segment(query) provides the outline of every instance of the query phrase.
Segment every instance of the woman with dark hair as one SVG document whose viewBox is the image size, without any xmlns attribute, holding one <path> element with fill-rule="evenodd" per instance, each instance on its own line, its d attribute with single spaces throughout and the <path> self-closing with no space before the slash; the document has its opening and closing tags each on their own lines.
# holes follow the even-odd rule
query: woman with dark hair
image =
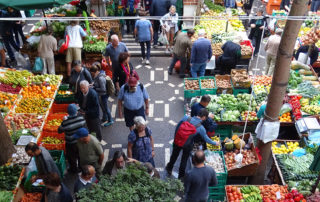
<svg viewBox="0 0 320 202">
<path fill-rule="evenodd" d="M 56 202 L 60 201 L 67 202 L 72 202 L 73 200 L 72 195 L 71 195 L 69 190 L 61 181 L 58 174 L 56 173 L 50 173 L 44 177 L 43 181 L 46 187 L 44 198 L 43 197 L 42 201 L 49 202 Z"/>
<path fill-rule="evenodd" d="M 93 84 L 91 84 L 94 90 L 97 92 L 99 100 L 99 103 L 103 113 L 102 122 L 101 126 L 108 126 L 114 123 L 112 119 L 110 111 L 108 107 L 108 98 L 109 96 L 107 90 L 107 85 L 106 76 L 104 72 L 105 71 L 101 71 L 101 64 L 97 62 L 95 63 L 94 63 L 90 69 L 90 72 L 93 79 Z"/>
<path fill-rule="evenodd" d="M 118 65 L 114 71 L 113 80 L 115 84 L 115 86 L 118 92 L 120 91 L 120 87 L 127 82 L 130 76 L 133 76 L 137 78 L 138 81 L 139 79 L 139 77 L 135 70 L 134 70 L 132 65 L 130 62 L 130 54 L 126 52 L 123 52 L 119 54 Z"/>
</svg>

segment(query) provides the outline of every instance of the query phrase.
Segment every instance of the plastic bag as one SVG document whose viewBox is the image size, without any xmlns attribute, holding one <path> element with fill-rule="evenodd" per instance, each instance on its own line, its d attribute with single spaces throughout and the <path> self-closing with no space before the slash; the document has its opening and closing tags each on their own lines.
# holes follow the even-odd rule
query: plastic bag
<svg viewBox="0 0 320 202">
<path fill-rule="evenodd" d="M 164 31 L 162 31 L 160 35 L 158 40 L 160 43 L 164 45 L 168 45 L 169 43 L 166 35 Z"/>
<path fill-rule="evenodd" d="M 36 44 L 40 42 L 40 40 L 41 36 L 32 36 L 28 38 L 27 41 L 30 45 Z"/>
<path fill-rule="evenodd" d="M 267 143 L 276 139 L 278 136 L 279 135 L 280 123 L 279 121 L 275 122 L 272 122 L 265 120 L 263 117 L 258 124 L 256 128 L 255 133 L 257 134 L 257 138 L 264 142 L 265 143 Z"/>
<path fill-rule="evenodd" d="M 26 177 L 28 176 L 30 172 L 37 171 L 37 167 L 35 162 L 35 158 L 33 157 L 28 165 L 29 166 L 26 166 L 25 178 Z"/>
<path fill-rule="evenodd" d="M 283 104 L 280 110 L 279 115 L 280 116 L 286 113 L 291 111 L 292 109 L 291 105 L 287 103 Z"/>
<path fill-rule="evenodd" d="M 35 60 L 35 62 L 34 66 L 32 70 L 34 72 L 42 72 L 43 70 L 43 62 L 41 58 L 39 57 L 38 56 Z"/>
<path fill-rule="evenodd" d="M 19 52 L 15 52 L 15 55 L 14 53 L 17 62 L 18 64 L 18 66 L 20 66 L 24 68 L 26 68 L 30 67 L 27 60 L 25 59 L 23 55 L 22 56 Z"/>
<path fill-rule="evenodd" d="M 293 151 L 292 155 L 298 157 L 300 157 L 306 154 L 306 150 L 304 149 L 295 149 L 297 150 Z"/>
<path fill-rule="evenodd" d="M 62 54 L 68 49 L 69 43 L 69 39 L 70 41 L 69 35 L 66 35 L 66 37 L 65 41 L 61 46 L 59 50 L 59 53 Z"/>
</svg>

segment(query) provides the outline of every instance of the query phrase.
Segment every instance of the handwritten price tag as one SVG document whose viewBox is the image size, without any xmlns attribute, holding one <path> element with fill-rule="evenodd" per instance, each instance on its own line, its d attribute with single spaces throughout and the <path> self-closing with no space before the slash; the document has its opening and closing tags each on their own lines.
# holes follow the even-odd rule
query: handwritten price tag
<svg viewBox="0 0 320 202">
<path fill-rule="evenodd" d="M 276 193 L 276 197 L 278 200 L 281 199 L 281 195 L 279 191 L 277 192 Z"/>
</svg>

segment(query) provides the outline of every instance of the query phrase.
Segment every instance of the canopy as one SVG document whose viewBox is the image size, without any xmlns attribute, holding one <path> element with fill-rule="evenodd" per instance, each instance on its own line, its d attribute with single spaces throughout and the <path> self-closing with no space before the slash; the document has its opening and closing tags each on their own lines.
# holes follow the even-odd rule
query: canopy
<svg viewBox="0 0 320 202">
<path fill-rule="evenodd" d="M 61 5 L 63 5 L 72 1 L 73 0 L 0 0 L 0 9 L 3 9 L 7 7 L 11 7 L 18 10 L 25 10 L 40 9 L 44 9 L 48 8 L 57 7 Z"/>
</svg>

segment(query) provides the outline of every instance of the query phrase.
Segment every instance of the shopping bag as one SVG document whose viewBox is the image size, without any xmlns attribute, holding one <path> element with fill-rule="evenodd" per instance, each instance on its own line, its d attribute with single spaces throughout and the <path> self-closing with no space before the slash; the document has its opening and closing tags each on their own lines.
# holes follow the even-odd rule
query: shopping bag
<svg viewBox="0 0 320 202">
<path fill-rule="evenodd" d="M 158 40 L 160 43 L 164 45 L 168 45 L 169 43 L 166 35 L 164 31 L 162 31 L 160 35 Z"/>
<path fill-rule="evenodd" d="M 68 49 L 69 44 L 69 40 L 70 40 L 68 35 L 66 35 L 66 37 L 65 41 L 61 46 L 59 50 L 59 53 L 62 54 Z"/>
<path fill-rule="evenodd" d="M 43 62 L 41 58 L 39 57 L 38 56 L 35 60 L 35 62 L 34 66 L 32 70 L 33 72 L 37 72 L 38 73 L 43 71 Z"/>
</svg>

